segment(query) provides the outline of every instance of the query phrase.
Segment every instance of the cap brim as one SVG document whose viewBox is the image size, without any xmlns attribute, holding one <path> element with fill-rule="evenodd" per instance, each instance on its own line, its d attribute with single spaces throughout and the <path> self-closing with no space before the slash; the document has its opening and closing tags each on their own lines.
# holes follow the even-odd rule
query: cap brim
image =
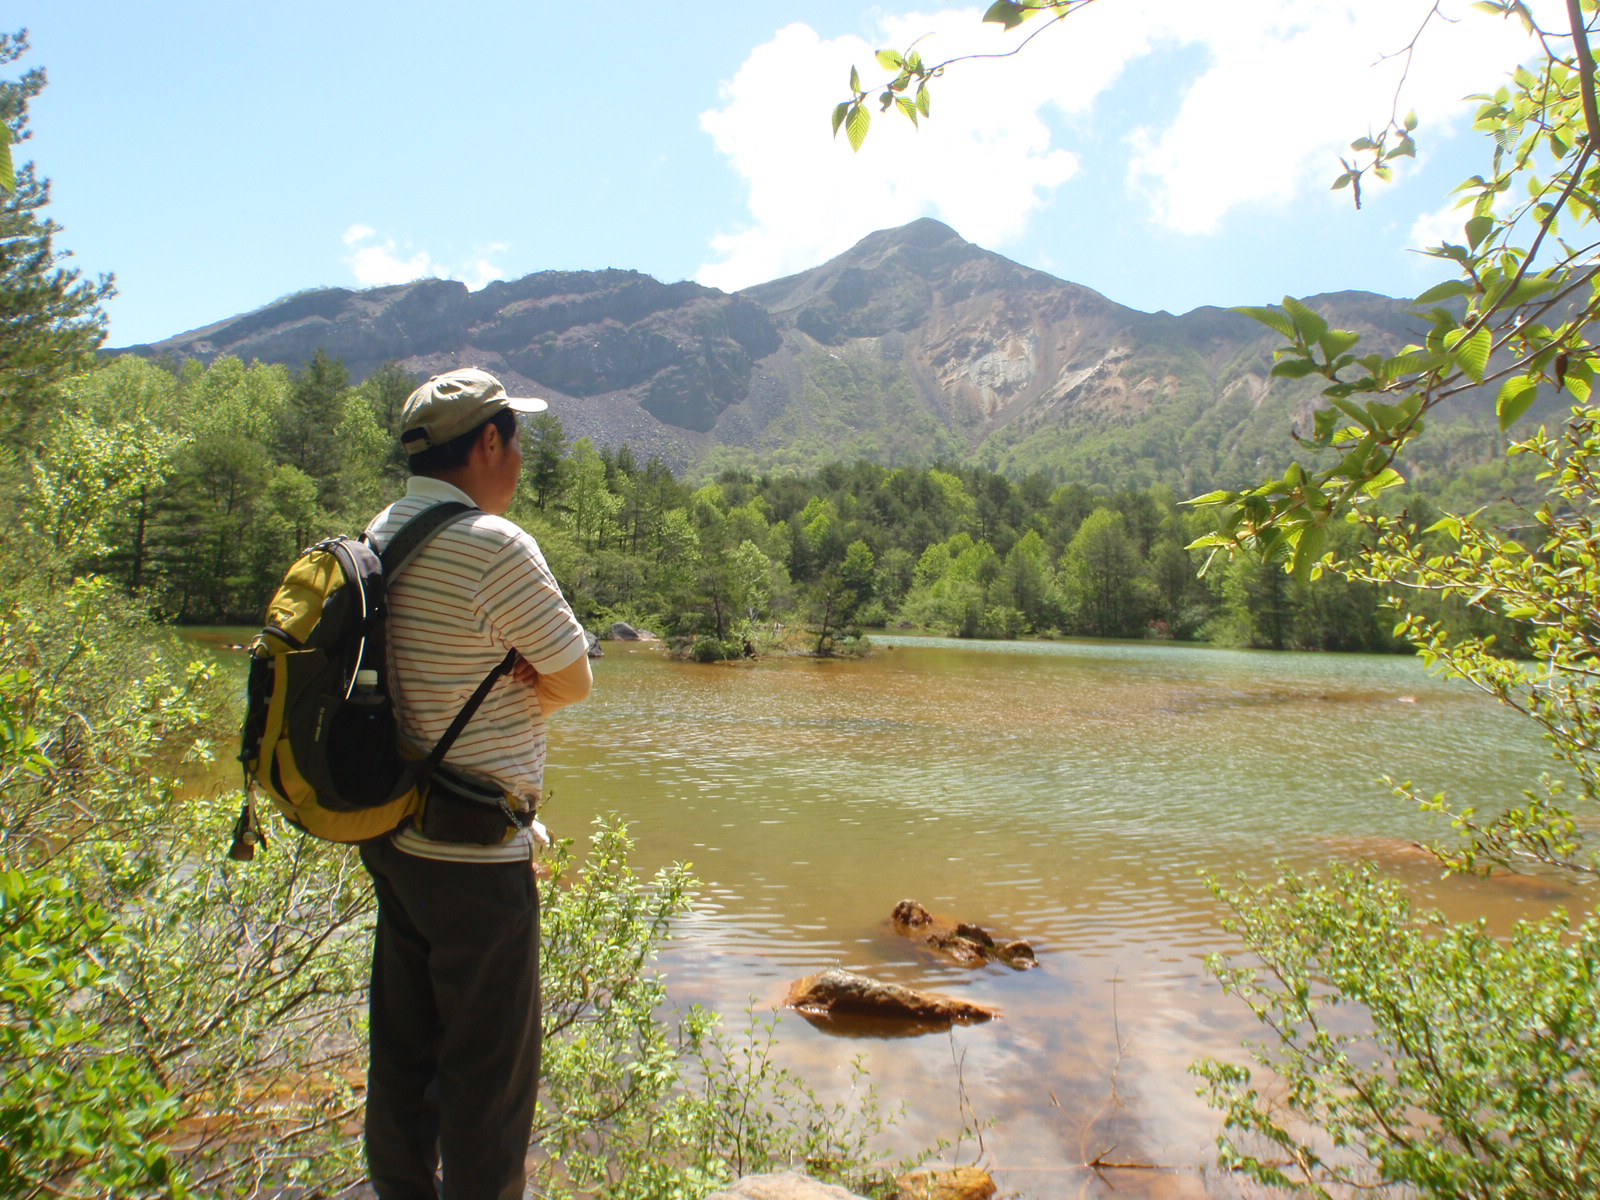
<svg viewBox="0 0 1600 1200">
<path fill-rule="evenodd" d="M 512 410 L 519 413 L 531 414 L 546 411 L 549 406 L 545 400 L 537 398 L 524 398 L 502 397 L 503 403 Z"/>
</svg>

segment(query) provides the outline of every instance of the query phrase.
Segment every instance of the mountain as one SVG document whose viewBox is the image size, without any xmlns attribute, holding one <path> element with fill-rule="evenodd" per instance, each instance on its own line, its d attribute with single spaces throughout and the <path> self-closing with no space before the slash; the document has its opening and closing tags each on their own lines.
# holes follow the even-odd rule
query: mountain
<svg viewBox="0 0 1600 1200">
<path fill-rule="evenodd" d="M 545 272 L 471 291 L 457 281 L 430 280 L 365 290 L 316 289 L 166 340 L 113 352 L 210 360 L 224 354 L 298 366 L 319 347 L 344 360 L 357 380 L 391 358 L 422 377 L 458 365 L 484 366 L 517 391 L 547 396 L 570 436 L 630 446 L 640 460 L 657 453 L 675 466 L 772 468 L 862 457 L 893 463 L 975 459 L 995 468 L 1122 486 L 1162 479 L 1187 492 L 1254 479 L 1262 460 L 1283 458 L 1289 425 L 1306 423 L 1316 384 L 1269 377 L 1277 335 L 1240 314 L 1206 306 L 1181 316 L 1143 313 L 973 245 L 939 222 L 925 219 L 875 233 L 820 267 L 731 294 L 689 282 L 666 284 L 632 270 Z M 1421 332 L 1406 302 L 1359 291 L 1308 298 L 1335 326 L 1362 332 L 1364 348 L 1393 350 Z M 1480 411 L 1489 400 L 1468 396 L 1461 411 Z"/>
</svg>

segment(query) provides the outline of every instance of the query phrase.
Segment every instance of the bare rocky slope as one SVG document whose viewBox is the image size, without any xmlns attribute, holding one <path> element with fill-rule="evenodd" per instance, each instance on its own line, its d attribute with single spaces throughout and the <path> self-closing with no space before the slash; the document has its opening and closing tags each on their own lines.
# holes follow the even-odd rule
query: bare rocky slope
<svg viewBox="0 0 1600 1200">
<path fill-rule="evenodd" d="M 1315 388 L 1269 377 L 1276 336 L 1245 316 L 1207 306 L 1183 315 L 1142 313 L 973 245 L 936 220 L 927 219 L 873 234 L 823 266 L 731 295 L 690 282 L 666 284 L 634 271 L 543 272 L 471 292 L 458 281 L 428 280 L 361 291 L 321 289 L 290 296 L 253 312 L 124 352 L 208 361 L 224 354 L 298 366 L 319 348 L 344 360 L 357 380 L 388 359 L 422 376 L 457 365 L 482 365 L 513 388 L 548 397 L 570 435 L 631 446 L 640 460 L 657 453 L 679 468 L 806 466 L 860 456 L 894 464 L 973 459 L 995 467 L 1122 486 L 1164 479 L 1184 491 L 1245 481 L 1263 456 L 1281 457 L 1290 423 L 1303 421 Z M 1337 326 L 1359 330 L 1372 348 L 1394 348 L 1416 335 L 1405 301 L 1349 291 L 1307 300 Z"/>
</svg>

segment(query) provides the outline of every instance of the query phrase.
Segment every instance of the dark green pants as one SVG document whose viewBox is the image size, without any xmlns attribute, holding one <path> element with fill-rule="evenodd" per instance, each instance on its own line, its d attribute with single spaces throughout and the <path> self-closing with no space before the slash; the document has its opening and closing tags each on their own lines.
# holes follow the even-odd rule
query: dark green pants
<svg viewBox="0 0 1600 1200">
<path fill-rule="evenodd" d="M 521 1200 L 539 1070 L 538 894 L 531 863 L 454 863 L 421 858 L 397 850 L 385 839 L 361 847 L 362 860 L 374 882 L 378 904 L 370 999 L 370 1057 L 366 1117 L 366 1150 L 373 1186 L 382 1200 Z"/>
</svg>

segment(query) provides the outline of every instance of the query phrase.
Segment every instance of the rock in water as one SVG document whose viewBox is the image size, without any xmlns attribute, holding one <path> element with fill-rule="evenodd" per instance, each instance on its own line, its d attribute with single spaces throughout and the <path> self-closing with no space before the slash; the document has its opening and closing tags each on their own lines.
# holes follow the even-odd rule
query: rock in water
<svg viewBox="0 0 1600 1200">
<path fill-rule="evenodd" d="M 1025 941 L 1015 939 L 1000 946 L 988 931 L 972 922 L 952 922 L 947 918 L 937 917 L 912 898 L 897 903 L 891 915 L 891 921 L 897 933 L 919 941 L 944 959 L 961 966 L 977 968 L 995 960 L 1014 969 L 1024 970 L 1038 965 L 1032 947 Z"/>
<path fill-rule="evenodd" d="M 862 1200 L 854 1194 L 842 1188 L 816 1180 L 800 1172 L 791 1170 L 779 1173 L 747 1176 L 740 1179 L 730 1188 L 712 1193 L 705 1200 Z"/>
<path fill-rule="evenodd" d="M 933 919 L 930 913 L 917 901 L 906 898 L 897 904 L 892 913 L 892 919 L 897 926 L 903 925 L 912 928 L 920 928 L 932 923 Z"/>
<path fill-rule="evenodd" d="M 960 922 L 956 927 L 955 931 L 957 935 L 990 949 L 994 947 L 995 943 L 993 938 L 988 932 L 978 925 L 967 922 Z"/>
<path fill-rule="evenodd" d="M 985 1022 L 1000 1015 L 997 1009 L 939 994 L 919 991 L 894 984 L 883 983 L 836 968 L 829 968 L 792 983 L 783 1004 L 805 1014 L 822 1017 L 849 1016 L 869 1016 L 947 1026 L 952 1023 L 968 1024 Z"/>
<path fill-rule="evenodd" d="M 1004 963 L 1018 969 L 1025 969 L 1038 966 L 1031 944 L 1022 940 L 1015 940 L 998 947 L 995 953 Z"/>
<path fill-rule="evenodd" d="M 952 1168 L 921 1171 L 896 1177 L 897 1200 L 989 1200 L 997 1190 L 996 1184 L 987 1172 L 973 1167 Z"/>
</svg>

